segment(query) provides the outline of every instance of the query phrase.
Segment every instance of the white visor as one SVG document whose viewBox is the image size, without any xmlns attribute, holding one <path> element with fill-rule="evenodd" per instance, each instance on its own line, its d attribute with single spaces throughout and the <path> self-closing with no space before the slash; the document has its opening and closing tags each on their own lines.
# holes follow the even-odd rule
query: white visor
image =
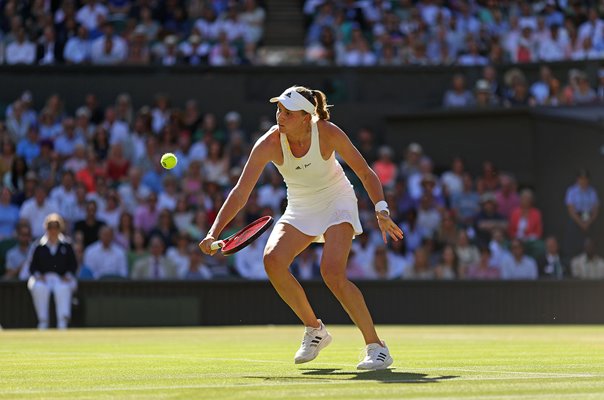
<svg viewBox="0 0 604 400">
<path fill-rule="evenodd" d="M 283 92 L 280 96 L 271 98 L 270 101 L 271 103 L 275 103 L 279 102 L 287 109 L 291 111 L 299 111 L 303 110 L 312 115 L 315 115 L 315 106 L 308 100 L 293 88 L 289 88 Z"/>
</svg>

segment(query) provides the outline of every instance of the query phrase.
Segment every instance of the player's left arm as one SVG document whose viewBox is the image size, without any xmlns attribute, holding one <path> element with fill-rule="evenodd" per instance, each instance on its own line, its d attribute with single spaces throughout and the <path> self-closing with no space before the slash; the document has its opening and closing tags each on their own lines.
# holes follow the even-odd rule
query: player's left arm
<svg viewBox="0 0 604 400">
<path fill-rule="evenodd" d="M 321 125 L 321 137 L 326 139 L 328 146 L 338 152 L 342 158 L 352 169 L 361 181 L 371 200 L 374 204 L 384 200 L 384 193 L 381 183 L 373 170 L 358 150 L 352 143 L 347 135 L 338 127 L 330 122 L 325 121 Z M 384 212 L 379 212 L 377 216 L 384 241 L 386 242 L 386 233 L 394 240 L 402 239 L 403 235 L 402 231 L 392 220 L 388 214 Z"/>
</svg>

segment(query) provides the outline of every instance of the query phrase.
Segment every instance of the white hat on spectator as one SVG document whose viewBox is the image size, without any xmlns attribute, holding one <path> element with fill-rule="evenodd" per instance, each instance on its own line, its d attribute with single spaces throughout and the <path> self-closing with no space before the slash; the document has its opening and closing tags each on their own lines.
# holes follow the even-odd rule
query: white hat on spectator
<svg viewBox="0 0 604 400">
<path fill-rule="evenodd" d="M 140 24 L 136 26 L 133 32 L 134 35 L 146 36 L 146 30 L 144 25 Z"/>
<path fill-rule="evenodd" d="M 172 45 L 176 45 L 178 41 L 178 39 L 176 35 L 169 35 L 164 38 L 164 44 L 169 46 Z"/>
<path fill-rule="evenodd" d="M 496 202 L 497 200 L 495 194 L 491 192 L 486 192 L 480 196 L 480 203 L 493 202 L 497 203 Z"/>
<path fill-rule="evenodd" d="M 413 142 L 414 143 L 409 144 L 408 149 L 409 152 L 413 152 L 415 153 L 422 154 L 423 152 L 422 146 L 417 143 Z"/>
<path fill-rule="evenodd" d="M 241 120 L 241 116 L 238 112 L 234 111 L 229 111 L 225 116 L 225 122 L 227 123 L 234 122 L 238 122 Z"/>
<path fill-rule="evenodd" d="M 202 39 L 201 36 L 200 36 L 196 34 L 193 34 L 189 36 L 188 41 L 193 44 L 196 44 L 201 43 Z"/>
<path fill-rule="evenodd" d="M 490 84 L 487 80 L 483 79 L 480 79 L 476 82 L 475 89 L 478 92 L 490 92 L 491 88 L 490 89 Z"/>
<path fill-rule="evenodd" d="M 33 99 L 32 93 L 29 91 L 25 91 L 21 94 L 20 99 L 22 101 L 27 102 L 31 102 Z"/>
<path fill-rule="evenodd" d="M 393 155 L 393 151 L 391 147 L 387 146 L 381 146 L 378 152 L 380 156 L 392 157 Z"/>
<path fill-rule="evenodd" d="M 75 114 L 77 118 L 78 117 L 82 117 L 84 116 L 86 117 L 90 117 L 90 113 L 89 109 L 85 106 L 82 106 L 77 109 Z"/>
</svg>

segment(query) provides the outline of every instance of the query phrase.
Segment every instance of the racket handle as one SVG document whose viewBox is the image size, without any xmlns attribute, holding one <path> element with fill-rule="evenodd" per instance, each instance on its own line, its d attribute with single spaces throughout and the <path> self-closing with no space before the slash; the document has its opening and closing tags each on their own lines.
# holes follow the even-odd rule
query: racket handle
<svg viewBox="0 0 604 400">
<path fill-rule="evenodd" d="M 221 240 L 220 240 L 213 242 L 211 245 L 211 250 L 217 250 L 221 248 L 224 244 L 225 243 Z"/>
</svg>

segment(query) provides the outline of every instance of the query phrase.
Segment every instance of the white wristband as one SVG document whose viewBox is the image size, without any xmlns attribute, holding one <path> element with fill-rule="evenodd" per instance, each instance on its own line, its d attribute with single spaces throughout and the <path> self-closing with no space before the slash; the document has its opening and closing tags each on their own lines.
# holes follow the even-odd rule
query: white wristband
<svg viewBox="0 0 604 400">
<path fill-rule="evenodd" d="M 375 212 L 377 212 L 386 211 L 388 215 L 390 215 L 389 208 L 388 210 L 388 205 L 386 201 L 382 200 L 375 204 Z"/>
</svg>

